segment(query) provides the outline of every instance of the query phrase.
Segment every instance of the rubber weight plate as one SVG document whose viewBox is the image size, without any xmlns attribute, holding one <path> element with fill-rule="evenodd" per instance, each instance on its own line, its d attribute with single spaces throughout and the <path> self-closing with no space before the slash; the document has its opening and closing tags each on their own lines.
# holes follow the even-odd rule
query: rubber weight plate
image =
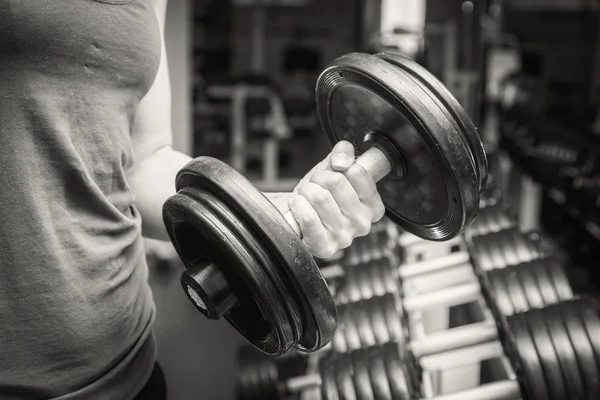
<svg viewBox="0 0 600 400">
<path fill-rule="evenodd" d="M 406 353 L 403 348 L 400 348 L 398 344 L 391 342 L 384 344 L 382 353 L 385 360 L 386 370 L 393 400 L 411 400 L 412 392 L 410 377 L 410 375 L 407 369 L 409 367 L 405 361 L 400 356 Z"/>
<path fill-rule="evenodd" d="M 196 202 L 184 193 L 178 194 L 179 201 L 168 199 L 163 208 L 164 222 L 174 247 L 188 269 L 198 265 L 199 260 L 208 259 L 225 278 L 220 293 L 230 291 L 240 302 L 239 306 L 231 305 L 224 313 L 231 324 L 240 331 L 240 320 L 247 317 L 239 313 L 235 314 L 229 310 L 245 307 L 243 303 L 250 300 L 236 292 L 246 290 L 248 276 L 260 271 L 283 283 L 287 297 L 296 304 L 300 315 L 299 338 L 291 343 L 302 351 L 315 351 L 329 343 L 337 327 L 337 316 L 333 298 L 312 256 L 301 240 L 276 207 L 256 188 L 245 178 L 225 163 L 209 157 L 199 157 L 188 163 L 177 175 L 176 188 L 178 192 L 187 187 L 203 190 L 211 194 L 227 207 L 231 219 L 230 224 L 243 225 L 251 232 L 253 239 L 269 257 L 271 263 L 277 267 L 274 271 L 266 271 L 264 265 L 256 261 L 241 260 L 239 254 L 227 250 L 215 251 L 219 240 L 227 240 L 227 235 L 215 236 L 209 241 L 205 236 L 206 224 L 189 203 Z M 197 287 L 205 297 L 209 297 L 214 281 L 206 279 Z M 280 344 L 278 348 L 269 348 L 268 353 L 275 355 L 284 354 L 288 349 Z M 259 334 L 255 337 L 246 333 L 245 337 L 255 345 L 262 339 Z M 254 294 L 265 297 L 266 285 L 253 286 L 259 292 Z M 279 300 L 275 297 L 267 306 L 276 307 Z M 193 210 L 184 212 L 185 207 Z"/>
<path fill-rule="evenodd" d="M 570 399 L 571 397 L 567 395 L 565 384 L 560 366 L 559 360 L 545 322 L 545 313 L 537 310 L 533 310 L 523 314 L 528 325 L 544 374 L 551 397 L 549 399 L 559 400 Z"/>
<path fill-rule="evenodd" d="M 591 368 L 586 374 L 586 382 L 588 399 L 596 399 L 600 398 L 600 319 L 598 316 L 597 307 L 594 301 L 588 297 L 583 297 L 576 301 L 578 307 L 575 307 L 579 313 L 582 322 L 585 328 L 586 333 L 593 350 L 595 362 L 595 368 Z M 592 365 L 591 356 L 586 354 L 589 364 Z"/>
<path fill-rule="evenodd" d="M 282 395 L 279 390 L 279 386 L 280 380 L 276 363 L 274 358 L 268 356 L 252 348 L 243 346 L 239 349 L 236 362 L 237 369 L 236 374 L 236 398 L 240 400 L 277 400 L 282 399 Z"/>
<path fill-rule="evenodd" d="M 594 351 L 587 333 L 584 323 L 579 314 L 579 307 L 585 307 L 578 298 L 573 300 L 559 303 L 556 306 L 562 316 L 571 343 L 575 351 L 582 375 L 581 376 L 586 387 L 586 399 L 597 399 L 599 366 L 597 364 L 594 355 Z"/>
<path fill-rule="evenodd" d="M 201 192 L 194 195 L 182 193 L 174 196 L 169 200 L 173 207 L 169 212 L 171 220 L 176 227 L 192 227 L 186 229 L 197 229 L 194 240 L 203 243 L 204 254 L 201 256 L 194 252 L 194 243 L 184 243 L 190 246 L 187 261 L 189 269 L 182 275 L 182 281 L 187 295 L 197 309 L 212 318 L 217 318 L 226 306 L 232 305 L 229 287 L 226 287 L 225 294 L 221 294 L 220 284 L 229 281 L 233 284 L 236 302 L 242 302 L 236 307 L 232 307 L 225 316 L 240 333 L 259 349 L 270 354 L 279 354 L 290 347 L 294 341 L 296 334 L 280 293 L 266 271 L 257 261 L 243 239 L 243 229 L 235 232 L 224 216 L 226 212 L 222 204 L 209 198 L 204 199 Z M 209 287 L 212 291 L 212 296 L 201 296 L 197 294 L 203 290 L 198 281 L 198 274 L 191 273 L 201 266 L 201 273 L 212 277 L 213 284 Z M 219 265 L 235 257 L 236 263 L 231 265 L 231 269 L 223 270 L 215 269 L 202 257 L 208 257 Z M 184 234 L 187 239 L 191 236 Z"/>
<path fill-rule="evenodd" d="M 560 366 L 564 376 L 565 383 L 570 399 L 584 399 L 585 387 L 582 378 L 582 372 L 568 334 L 561 314 L 556 306 L 549 306 L 544 309 L 545 318 L 544 319 L 550 333 L 555 350 L 559 360 Z"/>
<path fill-rule="evenodd" d="M 460 106 L 435 78 L 406 58 L 389 55 L 371 55 L 355 53 L 337 58 L 319 77 L 316 90 L 317 112 L 323 128 L 332 143 L 348 139 L 360 154 L 375 146 L 385 154 L 387 160 L 375 160 L 376 167 L 389 162 L 391 172 L 378 182 L 379 191 L 386 206 L 388 217 L 409 232 L 421 237 L 433 240 L 445 240 L 459 235 L 470 225 L 478 210 L 480 193 L 487 178 L 487 161 L 478 134 Z"/>
<path fill-rule="evenodd" d="M 512 364 L 514 368 L 524 395 L 529 400 L 546 400 L 550 399 L 546 380 L 543 372 L 541 363 L 529 330 L 527 322 L 523 314 L 516 314 L 506 317 L 506 330 L 503 342 L 507 356 L 511 359 Z"/>
<path fill-rule="evenodd" d="M 358 400 L 375 399 L 369 376 L 368 367 L 368 361 L 365 348 L 352 352 L 350 356 L 352 360 L 354 374 L 353 377 L 353 381 Z"/>
</svg>

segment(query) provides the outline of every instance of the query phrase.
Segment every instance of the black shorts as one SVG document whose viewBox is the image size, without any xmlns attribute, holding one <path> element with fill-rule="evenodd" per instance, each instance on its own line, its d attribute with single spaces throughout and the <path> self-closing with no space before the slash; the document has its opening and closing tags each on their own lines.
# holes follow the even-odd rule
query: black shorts
<svg viewBox="0 0 600 400">
<path fill-rule="evenodd" d="M 143 388 L 135 398 L 134 400 L 166 400 L 167 398 L 166 382 L 164 374 L 160 365 L 156 363 L 153 370 L 151 375 L 146 384 Z"/>
</svg>

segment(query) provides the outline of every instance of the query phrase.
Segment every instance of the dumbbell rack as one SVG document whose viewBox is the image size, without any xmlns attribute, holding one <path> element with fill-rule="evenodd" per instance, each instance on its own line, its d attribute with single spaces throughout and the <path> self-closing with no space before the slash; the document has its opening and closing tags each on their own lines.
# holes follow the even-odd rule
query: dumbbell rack
<svg viewBox="0 0 600 400">
<path fill-rule="evenodd" d="M 477 269 L 469 262 L 478 258 L 473 249 L 473 237 L 513 229 L 517 225 L 514 220 L 504 217 L 504 219 L 486 220 L 487 227 L 473 225 L 462 237 L 444 242 L 434 242 L 426 241 L 405 233 L 395 234 L 393 226 L 382 224 L 388 232 L 387 252 L 381 252 L 383 257 L 389 257 L 400 265 L 398 269 L 401 280 L 401 292 L 404 309 L 414 310 L 406 314 L 407 329 L 409 333 L 411 349 L 420 353 L 421 391 L 422 399 L 443 396 L 444 400 L 459 399 L 468 391 L 486 383 L 516 381 L 515 372 L 506 356 L 502 345 L 492 337 L 467 347 L 458 347 L 452 350 L 447 341 L 449 332 L 470 331 L 479 327 L 484 331 L 496 326 L 496 321 L 480 291 Z M 459 299 L 452 304 L 437 301 L 442 292 L 458 288 L 475 287 L 478 294 L 461 303 Z M 308 356 L 306 374 L 308 378 L 318 372 L 319 359 L 327 357 L 329 348 Z M 320 399 L 320 389 L 315 387 L 303 390 L 297 398 L 304 400 Z M 335 278 L 336 273 L 327 273 L 332 269 L 339 268 L 339 263 L 344 264 L 345 256 L 336 261 L 337 266 L 322 266 L 324 275 Z M 497 209 L 504 209 L 501 201 L 486 201 Z M 484 220 L 487 212 L 485 208 L 480 211 L 480 218 Z M 417 347 L 423 343 L 428 343 L 427 349 Z M 528 240 L 536 241 L 536 235 L 530 235 Z M 330 282 L 330 286 L 336 291 L 336 282 Z M 436 351 L 436 343 L 440 344 L 440 351 Z M 346 253 L 352 253 L 351 247 Z"/>
</svg>

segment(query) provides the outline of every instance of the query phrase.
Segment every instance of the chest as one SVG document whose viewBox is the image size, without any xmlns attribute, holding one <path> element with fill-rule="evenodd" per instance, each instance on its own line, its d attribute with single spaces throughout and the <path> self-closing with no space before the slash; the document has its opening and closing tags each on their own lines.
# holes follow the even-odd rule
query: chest
<svg viewBox="0 0 600 400">
<path fill-rule="evenodd" d="M 143 95 L 150 87 L 154 79 L 160 58 L 160 35 L 157 21 L 149 0 L 0 0 L 0 62 L 33 74 L 47 76 L 73 84 L 81 83 L 93 90 L 93 85 L 105 89 L 129 89 Z"/>
</svg>

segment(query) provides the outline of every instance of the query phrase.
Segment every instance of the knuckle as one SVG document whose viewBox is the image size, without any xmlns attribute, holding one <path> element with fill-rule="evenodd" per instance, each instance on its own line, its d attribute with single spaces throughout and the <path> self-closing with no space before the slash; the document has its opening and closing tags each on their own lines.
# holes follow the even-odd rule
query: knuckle
<svg viewBox="0 0 600 400">
<path fill-rule="evenodd" d="M 367 218 L 358 218 L 356 222 L 356 228 L 357 236 L 365 236 L 370 232 L 371 228 L 371 221 Z"/>
<path fill-rule="evenodd" d="M 350 235 L 350 233 L 346 231 L 343 231 L 338 234 L 337 241 L 339 248 L 342 249 L 348 248 L 352 243 L 353 239 L 352 235 Z"/>
</svg>

